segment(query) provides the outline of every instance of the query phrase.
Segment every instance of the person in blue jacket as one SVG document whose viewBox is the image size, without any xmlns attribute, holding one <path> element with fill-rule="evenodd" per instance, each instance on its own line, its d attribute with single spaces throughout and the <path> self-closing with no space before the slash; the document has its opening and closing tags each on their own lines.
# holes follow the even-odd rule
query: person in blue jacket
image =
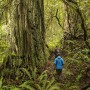
<svg viewBox="0 0 90 90">
<path fill-rule="evenodd" d="M 56 58 L 55 58 L 54 62 L 56 69 L 58 81 L 60 78 L 60 76 L 62 72 L 63 64 L 64 66 L 64 61 L 62 57 L 60 56 L 60 52 Z"/>
</svg>

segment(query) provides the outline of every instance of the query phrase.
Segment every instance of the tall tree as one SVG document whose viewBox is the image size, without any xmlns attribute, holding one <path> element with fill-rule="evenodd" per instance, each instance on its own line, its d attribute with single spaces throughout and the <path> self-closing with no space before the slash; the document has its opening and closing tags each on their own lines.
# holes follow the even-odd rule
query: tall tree
<svg viewBox="0 0 90 90">
<path fill-rule="evenodd" d="M 28 63 L 34 65 L 32 66 L 36 66 L 40 64 L 45 62 L 46 58 L 45 49 L 45 35 L 44 18 L 44 4 L 43 0 L 13 0 L 13 2 L 11 4 L 11 8 L 9 10 L 9 21 L 11 22 L 9 22 L 11 29 L 11 34 L 12 38 L 11 41 L 14 46 L 14 53 L 21 58 L 22 58 L 22 60 L 24 64 Z M 12 51 L 13 53 L 13 48 Z"/>
</svg>

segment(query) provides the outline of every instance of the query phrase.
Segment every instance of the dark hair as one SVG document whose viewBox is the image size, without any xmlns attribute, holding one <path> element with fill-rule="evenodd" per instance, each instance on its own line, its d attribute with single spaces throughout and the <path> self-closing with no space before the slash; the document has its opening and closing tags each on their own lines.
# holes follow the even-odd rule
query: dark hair
<svg viewBox="0 0 90 90">
<path fill-rule="evenodd" d="M 60 53 L 58 53 L 58 56 L 60 56 Z"/>
</svg>

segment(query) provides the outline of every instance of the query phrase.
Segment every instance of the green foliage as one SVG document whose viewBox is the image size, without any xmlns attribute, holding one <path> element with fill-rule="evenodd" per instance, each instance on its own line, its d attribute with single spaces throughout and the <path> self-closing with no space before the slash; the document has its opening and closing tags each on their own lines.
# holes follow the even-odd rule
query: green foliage
<svg viewBox="0 0 90 90">
<path fill-rule="evenodd" d="M 86 48 L 82 50 L 82 53 L 86 55 L 90 52 L 90 50 Z"/>
<path fill-rule="evenodd" d="M 45 70 L 45 72 L 44 70 L 38 78 L 41 82 L 46 76 L 47 78 L 47 70 Z"/>
<path fill-rule="evenodd" d="M 28 70 L 25 68 L 20 68 L 24 73 L 25 74 L 29 77 L 30 81 L 32 78 L 32 77 Z"/>
<path fill-rule="evenodd" d="M 74 58 L 80 61 L 80 60 L 83 61 L 90 61 L 89 57 L 88 56 L 88 50 L 82 50 L 81 52 L 79 51 L 75 54 L 74 54 L 73 58 Z"/>
<path fill-rule="evenodd" d="M 90 88 L 86 89 L 89 90 L 90 90 Z"/>
<path fill-rule="evenodd" d="M 77 90 L 78 88 L 78 86 L 71 86 L 70 85 L 69 90 Z"/>
<path fill-rule="evenodd" d="M 2 85 L 3 79 L 3 77 L 1 77 L 0 80 L 0 90 L 20 90 L 22 89 L 15 87 L 17 86 L 9 86 L 11 85 L 4 86 Z"/>
<path fill-rule="evenodd" d="M 15 86 L 10 86 L 9 89 L 12 90 L 23 90 Z"/>
<path fill-rule="evenodd" d="M 76 77 L 77 82 L 78 81 L 81 79 L 82 75 L 81 73 L 77 75 L 79 76 Z"/>
<path fill-rule="evenodd" d="M 1 77 L 0 80 L 0 88 L 2 88 L 2 83 L 3 77 Z"/>
<path fill-rule="evenodd" d="M 6 68 L 2 70 L 1 75 L 6 77 L 11 75 L 15 75 L 14 74 L 15 71 L 12 69 L 11 69 Z"/>
<path fill-rule="evenodd" d="M 53 77 L 49 82 L 47 75 L 47 70 L 46 70 L 42 72 L 40 76 L 32 78 L 31 80 L 31 77 L 30 80 L 26 81 L 22 84 L 18 87 L 20 87 L 25 89 L 34 90 L 60 90 L 56 83 L 55 84 L 55 80 Z M 28 71 L 24 69 L 24 70 L 27 74 Z M 36 74 L 34 73 L 35 74 L 31 74 L 32 75 Z M 30 74 L 28 76 L 30 77 Z M 35 72 L 36 72 L 36 70 L 34 71 Z M 33 72 L 33 71 L 32 71 L 32 72 Z"/>
<path fill-rule="evenodd" d="M 30 85 L 30 81 L 28 81 L 24 82 L 22 85 L 18 86 L 24 89 L 33 90 L 36 90 L 31 86 Z"/>
<path fill-rule="evenodd" d="M 24 73 L 23 77 L 25 75 L 26 75 L 30 78 L 28 79 L 30 80 L 24 81 L 25 82 L 19 85 L 20 86 L 8 85 L 5 86 L 1 83 L 3 83 L 3 78 L 0 79 L 0 90 L 5 90 L 3 89 L 8 90 L 60 90 L 56 82 L 55 83 L 55 79 L 53 78 L 49 80 L 47 74 L 48 71 L 47 70 L 43 71 L 38 77 L 36 73 L 37 73 L 37 69 L 35 68 L 34 67 L 33 71 L 31 67 L 31 71 L 30 71 L 25 68 L 20 68 L 19 70 L 23 71 Z M 5 73 L 5 72 L 6 71 L 2 72 Z M 9 72 L 8 69 L 7 71 Z M 19 71 L 18 73 L 20 73 Z"/>
<path fill-rule="evenodd" d="M 9 85 L 5 86 L 3 86 L 3 90 L 23 90 L 20 88 L 15 86 Z"/>
<path fill-rule="evenodd" d="M 45 0 L 44 4 L 45 2 L 45 20 L 46 34 L 46 42 L 50 49 L 51 48 L 56 48 L 54 47 L 58 44 L 60 47 L 60 40 L 61 40 L 63 36 L 63 32 L 61 27 L 59 25 L 55 16 L 56 14 L 57 8 L 58 10 L 58 17 L 60 21 L 61 24 L 63 24 L 63 15 L 64 13 L 62 9 L 60 8 L 63 8 L 63 5 L 61 1 L 55 0 Z"/>
<path fill-rule="evenodd" d="M 80 16 L 75 14 L 73 9 L 71 11 L 71 8 L 78 8 L 80 9 L 83 16 L 85 20 L 85 23 L 88 36 L 88 42 L 90 45 L 90 22 L 90 16 L 89 12 L 90 8 L 90 0 L 76 0 L 78 7 L 74 4 L 68 2 L 67 4 L 71 5 L 72 7 L 67 6 L 65 7 L 61 1 L 63 0 L 45 0 L 45 19 L 46 35 L 46 39 L 45 37 L 46 42 L 50 49 L 56 48 L 55 47 L 56 45 L 61 46 L 61 41 L 60 41 L 63 37 L 64 32 L 58 23 L 55 16 L 56 14 L 57 8 L 58 10 L 57 16 L 60 21 L 60 24 L 64 27 L 65 27 L 64 25 L 66 21 L 65 14 L 66 7 L 70 8 L 67 10 L 71 12 L 68 12 L 67 14 L 69 13 L 69 18 L 67 19 L 71 18 L 68 23 L 69 23 L 71 28 L 73 24 L 73 27 L 72 29 L 74 32 L 74 27 L 78 27 L 75 30 L 77 33 L 75 34 L 77 34 L 75 38 L 80 39 L 78 36 L 83 33 L 81 26 Z M 70 38 L 71 40 L 64 41 L 64 53 L 63 55 L 65 60 L 65 64 L 63 72 L 64 73 L 63 77 L 63 81 L 65 81 L 61 83 L 64 85 L 62 90 L 77 90 L 78 86 L 77 85 L 83 74 L 81 73 L 84 72 L 85 72 L 85 64 L 89 63 L 90 61 L 90 57 L 89 59 L 88 53 L 90 53 L 90 51 L 82 40 L 74 40 L 71 38 Z M 49 71 L 47 70 L 43 71 L 42 73 L 38 75 L 37 72 L 37 68 L 35 67 L 36 68 L 31 67 L 27 69 L 26 68 L 22 68 L 16 69 L 16 67 L 22 64 L 22 60 L 20 59 L 16 59 L 18 60 L 12 60 L 10 64 L 14 66 L 15 70 L 6 68 L 3 70 L 2 71 L 2 76 L 9 76 L 13 74 L 17 75 L 15 80 L 19 80 L 19 77 L 22 77 L 22 81 L 24 81 L 23 83 L 18 86 L 12 86 L 14 85 L 8 86 L 4 86 L 3 83 L 3 79 L 1 76 L 0 81 L 0 90 L 60 90 L 54 78 L 53 78 L 50 80 L 47 73 Z M 7 25 L 3 24 L 0 23 L 0 63 L 2 62 L 5 56 L 6 50 L 8 49 L 10 41 L 8 37 Z M 0 22 L 2 19 L 2 23 L 6 21 L 5 17 L 7 17 L 7 13 L 6 11 L 4 16 L 2 16 L 2 12 L 5 10 L 3 7 L 4 5 L 6 9 L 9 6 L 7 4 L 8 0 L 4 0 L 0 0 Z M 80 20 L 74 21 L 73 20 L 73 15 L 79 19 Z M 65 0 L 68 1 L 74 1 L 72 0 Z M 74 26 L 74 23 L 78 25 Z M 11 55 L 8 51 L 7 53 Z M 37 59 L 36 61 L 38 63 L 39 63 Z M 89 90 L 90 88 L 86 89 Z M 40 64 L 42 64 L 41 61 Z M 51 74 L 53 72 L 52 70 Z M 28 80 L 28 81 L 25 80 L 29 79 Z M 68 27 L 67 30 L 68 32 Z M 43 61 L 41 58 L 40 59 Z M 22 73 L 23 71 L 23 75 Z M 12 0 L 9 0 L 10 1 Z M 27 0 L 26 1 L 27 3 Z M 9 18 L 10 20 L 10 17 Z M 41 52 L 42 54 L 42 51 Z"/>
<path fill-rule="evenodd" d="M 37 68 L 35 66 L 34 69 L 31 67 L 30 66 L 30 70 L 32 78 L 33 79 L 35 80 L 37 77 Z"/>
<path fill-rule="evenodd" d="M 2 62 L 5 56 L 6 52 L 6 51 L 9 46 L 7 38 L 7 30 L 6 32 L 5 28 L 2 28 L 7 26 L 4 25 L 2 26 L 0 26 L 0 62 Z"/>
</svg>

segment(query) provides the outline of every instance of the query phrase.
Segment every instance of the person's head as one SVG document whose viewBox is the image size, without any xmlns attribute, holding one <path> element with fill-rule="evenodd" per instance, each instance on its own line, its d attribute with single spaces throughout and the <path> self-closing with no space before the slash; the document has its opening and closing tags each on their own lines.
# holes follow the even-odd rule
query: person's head
<svg viewBox="0 0 90 90">
<path fill-rule="evenodd" d="M 60 56 L 60 53 L 58 53 L 58 56 Z"/>
</svg>

